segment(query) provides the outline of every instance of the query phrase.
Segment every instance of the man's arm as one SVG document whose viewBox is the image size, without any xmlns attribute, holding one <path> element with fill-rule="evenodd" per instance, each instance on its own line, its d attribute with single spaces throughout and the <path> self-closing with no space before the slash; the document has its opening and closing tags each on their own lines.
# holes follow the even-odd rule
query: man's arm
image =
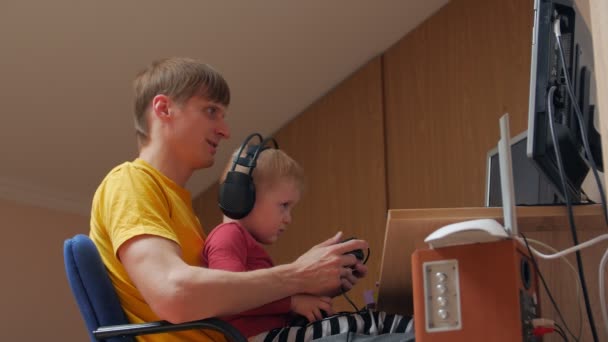
<svg viewBox="0 0 608 342">
<path fill-rule="evenodd" d="M 134 237 L 123 244 L 118 251 L 118 255 L 131 279 L 153 311 L 162 319 L 175 323 L 238 313 L 298 293 L 322 294 L 335 291 L 341 286 L 344 278 L 348 283 L 353 281 L 349 266 L 356 264 L 357 260 L 353 255 L 342 255 L 347 251 L 367 248 L 367 242 L 360 240 L 353 240 L 340 244 L 341 232 L 337 235 L 314 247 L 292 263 L 267 269 L 245 272 L 230 272 L 187 265 L 181 258 L 179 246 L 174 242 L 164 238 L 148 235 Z"/>
</svg>

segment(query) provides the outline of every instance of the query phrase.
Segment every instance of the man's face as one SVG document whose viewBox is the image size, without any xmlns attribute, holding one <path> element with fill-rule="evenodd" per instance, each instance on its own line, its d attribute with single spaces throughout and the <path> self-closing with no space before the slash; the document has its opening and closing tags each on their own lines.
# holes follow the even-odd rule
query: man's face
<svg viewBox="0 0 608 342">
<path fill-rule="evenodd" d="M 171 125 L 169 127 L 169 138 L 167 140 L 173 153 L 193 170 L 212 166 L 214 162 L 214 157 L 220 141 L 228 138 L 230 134 L 228 125 L 225 121 L 226 109 L 223 105 L 195 95 L 184 103 L 180 104 L 173 102 L 169 105 L 169 111 L 173 117 Z"/>
</svg>

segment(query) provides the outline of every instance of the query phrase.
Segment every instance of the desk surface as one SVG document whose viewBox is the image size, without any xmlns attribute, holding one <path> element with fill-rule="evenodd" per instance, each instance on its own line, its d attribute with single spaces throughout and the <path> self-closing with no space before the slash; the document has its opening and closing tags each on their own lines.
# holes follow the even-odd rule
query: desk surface
<svg viewBox="0 0 608 342">
<path fill-rule="evenodd" d="M 502 208 L 456 208 L 454 209 L 411 209 L 389 210 L 385 235 L 378 296 L 378 309 L 388 312 L 406 314 L 413 314 L 412 284 L 411 273 L 411 255 L 416 249 L 428 247 L 423 241 L 430 233 L 447 224 L 468 220 L 483 218 L 493 218 L 502 223 Z M 561 232 L 566 238 L 570 232 L 567 217 L 567 209 L 563 206 L 516 207 L 518 222 L 520 231 L 532 233 L 537 232 L 549 234 Z M 575 207 L 577 230 L 593 231 L 592 235 L 607 231 L 599 205 L 584 205 Z M 597 273 L 596 266 L 588 271 Z M 582 242 L 584 237 L 579 238 Z"/>
</svg>

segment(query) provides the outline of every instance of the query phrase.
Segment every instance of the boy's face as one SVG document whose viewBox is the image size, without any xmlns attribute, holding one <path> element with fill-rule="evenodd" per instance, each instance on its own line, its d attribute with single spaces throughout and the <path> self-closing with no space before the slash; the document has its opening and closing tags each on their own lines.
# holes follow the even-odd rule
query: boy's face
<svg viewBox="0 0 608 342">
<path fill-rule="evenodd" d="M 197 169 L 209 167 L 214 164 L 214 158 L 219 142 L 223 139 L 227 139 L 230 134 L 228 125 L 225 121 L 226 109 L 223 105 L 208 100 L 198 96 L 194 96 L 182 104 L 170 102 L 168 106 L 169 112 L 172 117 L 171 123 L 168 127 L 168 132 L 166 143 L 170 145 L 171 152 L 188 166 L 193 169 Z"/>
<path fill-rule="evenodd" d="M 256 201 L 254 207 L 248 216 L 240 220 L 257 241 L 263 244 L 271 244 L 275 242 L 281 234 L 292 221 L 291 210 L 298 202 L 300 198 L 300 189 L 298 185 L 294 180 L 286 179 L 282 179 L 272 186 L 268 187 L 263 187 L 256 192 Z"/>
</svg>

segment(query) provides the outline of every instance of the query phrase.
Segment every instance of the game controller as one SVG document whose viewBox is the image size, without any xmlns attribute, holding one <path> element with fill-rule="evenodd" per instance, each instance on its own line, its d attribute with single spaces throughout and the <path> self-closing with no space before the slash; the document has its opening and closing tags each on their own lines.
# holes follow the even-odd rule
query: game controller
<svg viewBox="0 0 608 342">
<path fill-rule="evenodd" d="M 351 254 L 355 256 L 359 261 L 363 261 L 365 257 L 364 253 L 361 249 L 358 249 L 354 250 L 344 253 L 345 255 L 347 254 Z M 355 239 L 353 236 L 342 241 L 341 243 L 344 243 L 351 240 Z"/>
</svg>

